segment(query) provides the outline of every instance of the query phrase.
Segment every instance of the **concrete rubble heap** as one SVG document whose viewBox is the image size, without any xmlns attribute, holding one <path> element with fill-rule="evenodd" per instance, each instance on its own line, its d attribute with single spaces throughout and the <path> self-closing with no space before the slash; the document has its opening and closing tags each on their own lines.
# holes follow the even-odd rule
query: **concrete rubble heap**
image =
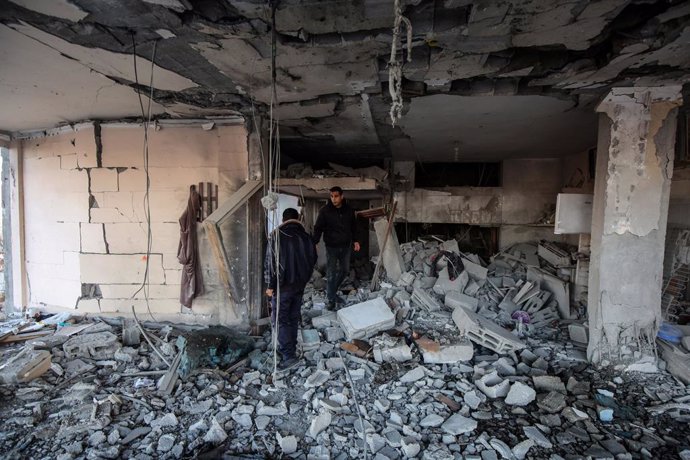
<svg viewBox="0 0 690 460">
<path fill-rule="evenodd" d="M 559 270 L 543 261 L 535 245 L 522 245 L 496 255 L 488 264 L 475 255 L 459 253 L 465 269 L 459 272 L 437 255 L 439 242 L 418 242 L 401 244 L 408 284 L 383 279 L 380 290 L 372 293 L 364 282 L 346 292 L 347 306 L 336 312 L 324 310 L 323 291 L 307 285 L 299 345 L 303 361 L 289 373 L 274 375 L 270 330 L 254 342 L 252 351 L 238 362 L 226 362 L 211 341 L 207 352 L 218 359 L 182 363 L 186 374 L 171 379 L 168 363 L 179 366 L 184 354 L 178 347 L 196 333 L 153 324 L 147 330 L 156 350 L 144 339 L 136 345 L 123 345 L 121 337 L 136 343 L 130 329 L 124 336 L 118 324 L 78 322 L 67 340 L 50 340 L 61 333 L 2 348 L 4 363 L 17 354 L 33 356 L 22 349 L 46 351 L 53 361 L 37 363 L 28 379 L 10 378 L 14 368 L 0 367 L 0 376 L 4 376 L 0 453 L 7 458 L 172 458 L 235 455 L 245 458 L 279 458 L 336 459 L 359 458 L 396 459 L 408 458 L 447 459 L 686 458 L 690 458 L 690 395 L 687 387 L 666 373 L 624 372 L 625 366 L 594 368 L 586 362 L 582 343 L 570 341 L 569 325 L 580 324 L 577 319 L 562 320 L 554 296 L 538 279 L 527 281 L 529 268 L 537 268 L 556 278 Z M 93 351 L 94 334 L 107 338 Z"/>
</svg>

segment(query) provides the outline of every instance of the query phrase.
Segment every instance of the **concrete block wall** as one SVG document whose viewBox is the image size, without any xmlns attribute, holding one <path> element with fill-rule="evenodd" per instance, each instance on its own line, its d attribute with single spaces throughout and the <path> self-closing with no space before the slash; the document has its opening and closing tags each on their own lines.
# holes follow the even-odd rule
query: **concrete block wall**
<svg viewBox="0 0 690 460">
<path fill-rule="evenodd" d="M 247 179 L 247 134 L 244 126 L 217 126 L 208 132 L 196 126 L 164 127 L 149 132 L 149 157 L 152 248 L 148 261 L 149 271 L 148 308 L 141 287 L 146 266 L 147 228 L 144 203 L 146 187 L 143 151 L 143 127 L 139 125 L 104 124 L 99 127 L 84 123 L 59 134 L 23 141 L 23 165 L 27 286 L 29 306 L 51 309 L 73 309 L 79 313 L 128 314 L 133 304 L 139 315 L 145 318 L 149 308 L 157 319 L 201 323 L 238 322 L 238 318 L 226 312 L 227 299 L 220 285 L 216 266 L 202 226 L 198 230 L 205 294 L 194 301 L 191 311 L 179 305 L 181 266 L 177 260 L 179 237 L 179 217 L 186 208 L 190 185 L 206 182 L 218 184 L 221 203 Z"/>
</svg>

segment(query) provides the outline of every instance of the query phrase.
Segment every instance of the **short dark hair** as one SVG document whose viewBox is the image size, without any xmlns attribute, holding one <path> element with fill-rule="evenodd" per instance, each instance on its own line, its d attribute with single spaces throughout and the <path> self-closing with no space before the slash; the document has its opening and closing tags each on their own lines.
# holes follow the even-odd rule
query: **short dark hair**
<svg viewBox="0 0 690 460">
<path fill-rule="evenodd" d="M 330 192 L 336 192 L 342 195 L 343 193 L 343 192 L 342 188 L 338 186 L 335 186 L 329 189 Z"/>
<path fill-rule="evenodd" d="M 293 208 L 287 208 L 283 211 L 282 216 L 283 223 L 284 222 L 293 219 L 299 219 L 299 214 L 297 210 Z"/>
</svg>

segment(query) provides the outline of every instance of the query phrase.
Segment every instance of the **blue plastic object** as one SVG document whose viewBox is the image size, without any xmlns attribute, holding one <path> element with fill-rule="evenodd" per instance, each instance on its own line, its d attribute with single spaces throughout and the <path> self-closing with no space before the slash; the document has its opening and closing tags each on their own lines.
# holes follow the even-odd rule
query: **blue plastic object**
<svg viewBox="0 0 690 460">
<path fill-rule="evenodd" d="M 682 331 L 676 327 L 672 325 L 667 323 L 663 323 L 658 332 L 657 337 L 668 342 L 675 343 L 680 343 L 683 336 Z"/>
</svg>

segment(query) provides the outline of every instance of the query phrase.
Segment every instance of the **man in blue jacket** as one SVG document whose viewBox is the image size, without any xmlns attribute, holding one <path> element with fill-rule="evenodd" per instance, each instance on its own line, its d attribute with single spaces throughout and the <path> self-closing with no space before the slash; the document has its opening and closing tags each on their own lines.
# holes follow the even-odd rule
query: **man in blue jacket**
<svg viewBox="0 0 690 460">
<path fill-rule="evenodd" d="M 326 248 L 327 264 L 327 290 L 328 308 L 333 309 L 339 300 L 336 293 L 340 285 L 349 273 L 351 250 L 360 251 L 360 243 L 355 241 L 356 227 L 356 218 L 354 209 L 350 207 L 343 197 L 343 190 L 339 187 L 332 187 L 330 191 L 330 199 L 327 205 L 320 209 L 314 228 L 314 243 L 318 244 L 322 234 Z"/>
<path fill-rule="evenodd" d="M 297 335 L 301 317 L 301 308 L 304 289 L 312 274 L 317 255 L 311 236 L 305 230 L 299 219 L 299 213 L 294 208 L 286 208 L 282 215 L 283 223 L 272 232 L 266 253 L 265 268 L 266 296 L 271 297 L 272 313 L 272 320 L 275 328 L 277 323 L 278 332 L 277 345 L 282 358 L 277 367 L 282 371 L 289 369 L 297 365 L 299 361 L 296 356 Z M 277 306 L 276 299 L 276 289 L 280 298 Z M 280 258 L 276 261 L 276 251 Z"/>
</svg>

